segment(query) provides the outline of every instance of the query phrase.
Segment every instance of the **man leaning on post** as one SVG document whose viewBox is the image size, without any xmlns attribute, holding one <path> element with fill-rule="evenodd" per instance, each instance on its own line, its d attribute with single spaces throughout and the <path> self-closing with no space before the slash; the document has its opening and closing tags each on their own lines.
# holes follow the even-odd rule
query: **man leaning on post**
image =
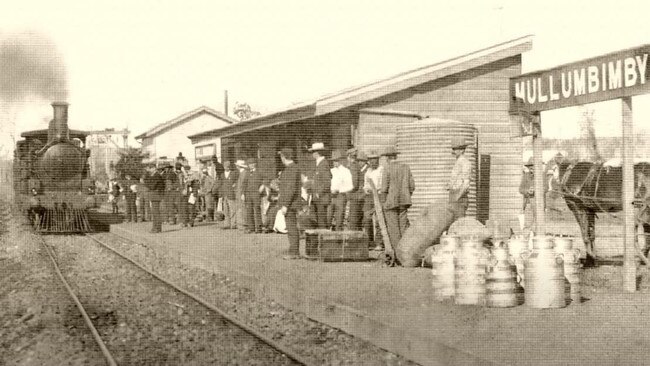
<svg viewBox="0 0 650 366">
<path fill-rule="evenodd" d="M 279 152 L 282 162 L 286 166 L 280 177 L 278 205 L 285 218 L 289 247 L 288 254 L 282 258 L 287 259 L 295 259 L 299 258 L 299 232 L 297 226 L 297 213 L 301 206 L 301 174 L 299 169 L 294 160 L 294 153 L 292 149 L 288 148 L 284 148 Z"/>
<path fill-rule="evenodd" d="M 451 142 L 452 154 L 457 158 L 452 169 L 450 179 L 448 184 L 449 196 L 449 208 L 454 214 L 454 221 L 465 216 L 469 204 L 468 195 L 471 177 L 472 167 L 471 163 L 465 155 L 466 146 L 468 145 L 463 136 L 453 136 Z"/>
</svg>

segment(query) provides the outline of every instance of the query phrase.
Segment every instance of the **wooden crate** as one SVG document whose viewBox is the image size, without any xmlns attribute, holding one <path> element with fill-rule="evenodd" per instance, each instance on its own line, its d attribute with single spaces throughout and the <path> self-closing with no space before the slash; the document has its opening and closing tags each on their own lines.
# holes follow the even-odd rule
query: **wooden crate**
<svg viewBox="0 0 650 366">
<path fill-rule="evenodd" d="M 324 229 L 315 229 L 311 230 L 305 230 L 305 257 L 328 262 L 339 261 L 364 261 L 369 258 L 368 245 L 368 238 L 364 232 L 360 231 L 332 231 Z"/>
</svg>

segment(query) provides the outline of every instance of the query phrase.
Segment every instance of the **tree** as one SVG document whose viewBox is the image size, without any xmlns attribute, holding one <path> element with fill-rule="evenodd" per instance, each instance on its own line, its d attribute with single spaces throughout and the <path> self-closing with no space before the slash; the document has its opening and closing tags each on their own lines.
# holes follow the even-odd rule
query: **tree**
<svg viewBox="0 0 650 366">
<path fill-rule="evenodd" d="M 235 105 L 233 112 L 240 120 L 241 121 L 249 120 L 250 119 L 261 115 L 261 113 L 256 111 L 253 111 L 249 104 L 245 103 L 236 102 Z"/>
<path fill-rule="evenodd" d="M 145 166 L 143 160 L 147 158 L 148 154 L 144 153 L 138 148 L 128 148 L 119 152 L 120 157 L 118 161 L 115 165 L 115 170 L 119 177 L 124 177 L 128 174 L 134 178 L 138 178 L 143 174 L 145 170 Z"/>
</svg>

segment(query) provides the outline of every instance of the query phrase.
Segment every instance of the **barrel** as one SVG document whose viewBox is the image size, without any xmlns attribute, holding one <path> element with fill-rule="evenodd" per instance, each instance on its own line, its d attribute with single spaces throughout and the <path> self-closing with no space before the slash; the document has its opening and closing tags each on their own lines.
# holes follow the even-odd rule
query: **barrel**
<svg viewBox="0 0 650 366">
<path fill-rule="evenodd" d="M 459 238 L 455 236 L 451 236 L 443 235 L 440 239 L 440 244 L 434 247 L 434 251 L 431 257 L 433 278 L 432 283 L 434 293 L 434 297 L 437 301 L 441 301 L 453 299 L 455 292 L 455 277 L 454 256 L 458 246 Z"/>
<path fill-rule="evenodd" d="M 579 304 L 581 300 L 580 279 L 580 274 L 581 270 L 579 261 L 581 253 L 579 249 L 573 249 L 573 238 L 564 236 L 554 237 L 555 249 L 556 253 L 561 254 L 564 262 L 564 276 L 569 285 L 566 294 L 566 299 L 568 304 Z"/>
<path fill-rule="evenodd" d="M 524 272 L 526 281 L 525 302 L 530 307 L 543 309 L 546 308 L 561 308 L 566 306 L 565 284 L 564 271 L 564 262 L 561 255 L 557 254 L 553 247 L 553 241 L 551 237 L 541 236 L 533 238 L 533 247 L 532 251 L 521 254 L 525 259 L 524 264 L 525 268 Z"/>
<path fill-rule="evenodd" d="M 495 246 L 492 251 L 488 262 L 486 278 L 486 305 L 489 307 L 513 307 L 523 304 L 524 300 L 524 293 L 523 289 L 518 282 L 517 273 L 517 269 L 512 258 L 509 254 L 507 245 L 503 242 L 499 242 Z"/>
<path fill-rule="evenodd" d="M 455 304 L 464 305 L 485 305 L 486 286 L 485 284 L 487 253 L 482 244 L 477 238 L 468 238 L 462 240 L 459 250 L 456 253 L 454 261 L 455 271 Z"/>
<path fill-rule="evenodd" d="M 414 221 L 424 210 L 430 204 L 438 200 L 448 201 L 450 192 L 446 189 L 455 160 L 451 148 L 451 140 L 455 137 L 462 137 L 468 144 L 465 154 L 472 165 L 473 169 L 477 168 L 477 157 L 476 128 L 471 124 L 458 121 L 433 118 L 427 118 L 422 120 L 397 126 L 397 149 L 400 154 L 399 160 L 409 166 L 416 183 L 416 189 L 411 196 L 412 204 L 408 212 L 409 220 Z M 474 179 L 470 183 L 468 195 L 469 201 L 467 216 L 476 216 L 476 183 Z"/>
</svg>

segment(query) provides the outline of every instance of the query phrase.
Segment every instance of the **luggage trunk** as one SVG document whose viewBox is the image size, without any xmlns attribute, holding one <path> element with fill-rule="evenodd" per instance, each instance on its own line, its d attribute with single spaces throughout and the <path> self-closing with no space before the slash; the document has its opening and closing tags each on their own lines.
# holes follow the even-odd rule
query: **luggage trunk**
<svg viewBox="0 0 650 366">
<path fill-rule="evenodd" d="M 364 232 L 360 231 L 332 231 L 324 229 L 315 229 L 311 230 L 305 230 L 306 239 L 305 240 L 305 257 L 326 262 L 343 261 L 363 261 L 367 260 L 369 256 L 368 249 L 368 238 Z"/>
</svg>

